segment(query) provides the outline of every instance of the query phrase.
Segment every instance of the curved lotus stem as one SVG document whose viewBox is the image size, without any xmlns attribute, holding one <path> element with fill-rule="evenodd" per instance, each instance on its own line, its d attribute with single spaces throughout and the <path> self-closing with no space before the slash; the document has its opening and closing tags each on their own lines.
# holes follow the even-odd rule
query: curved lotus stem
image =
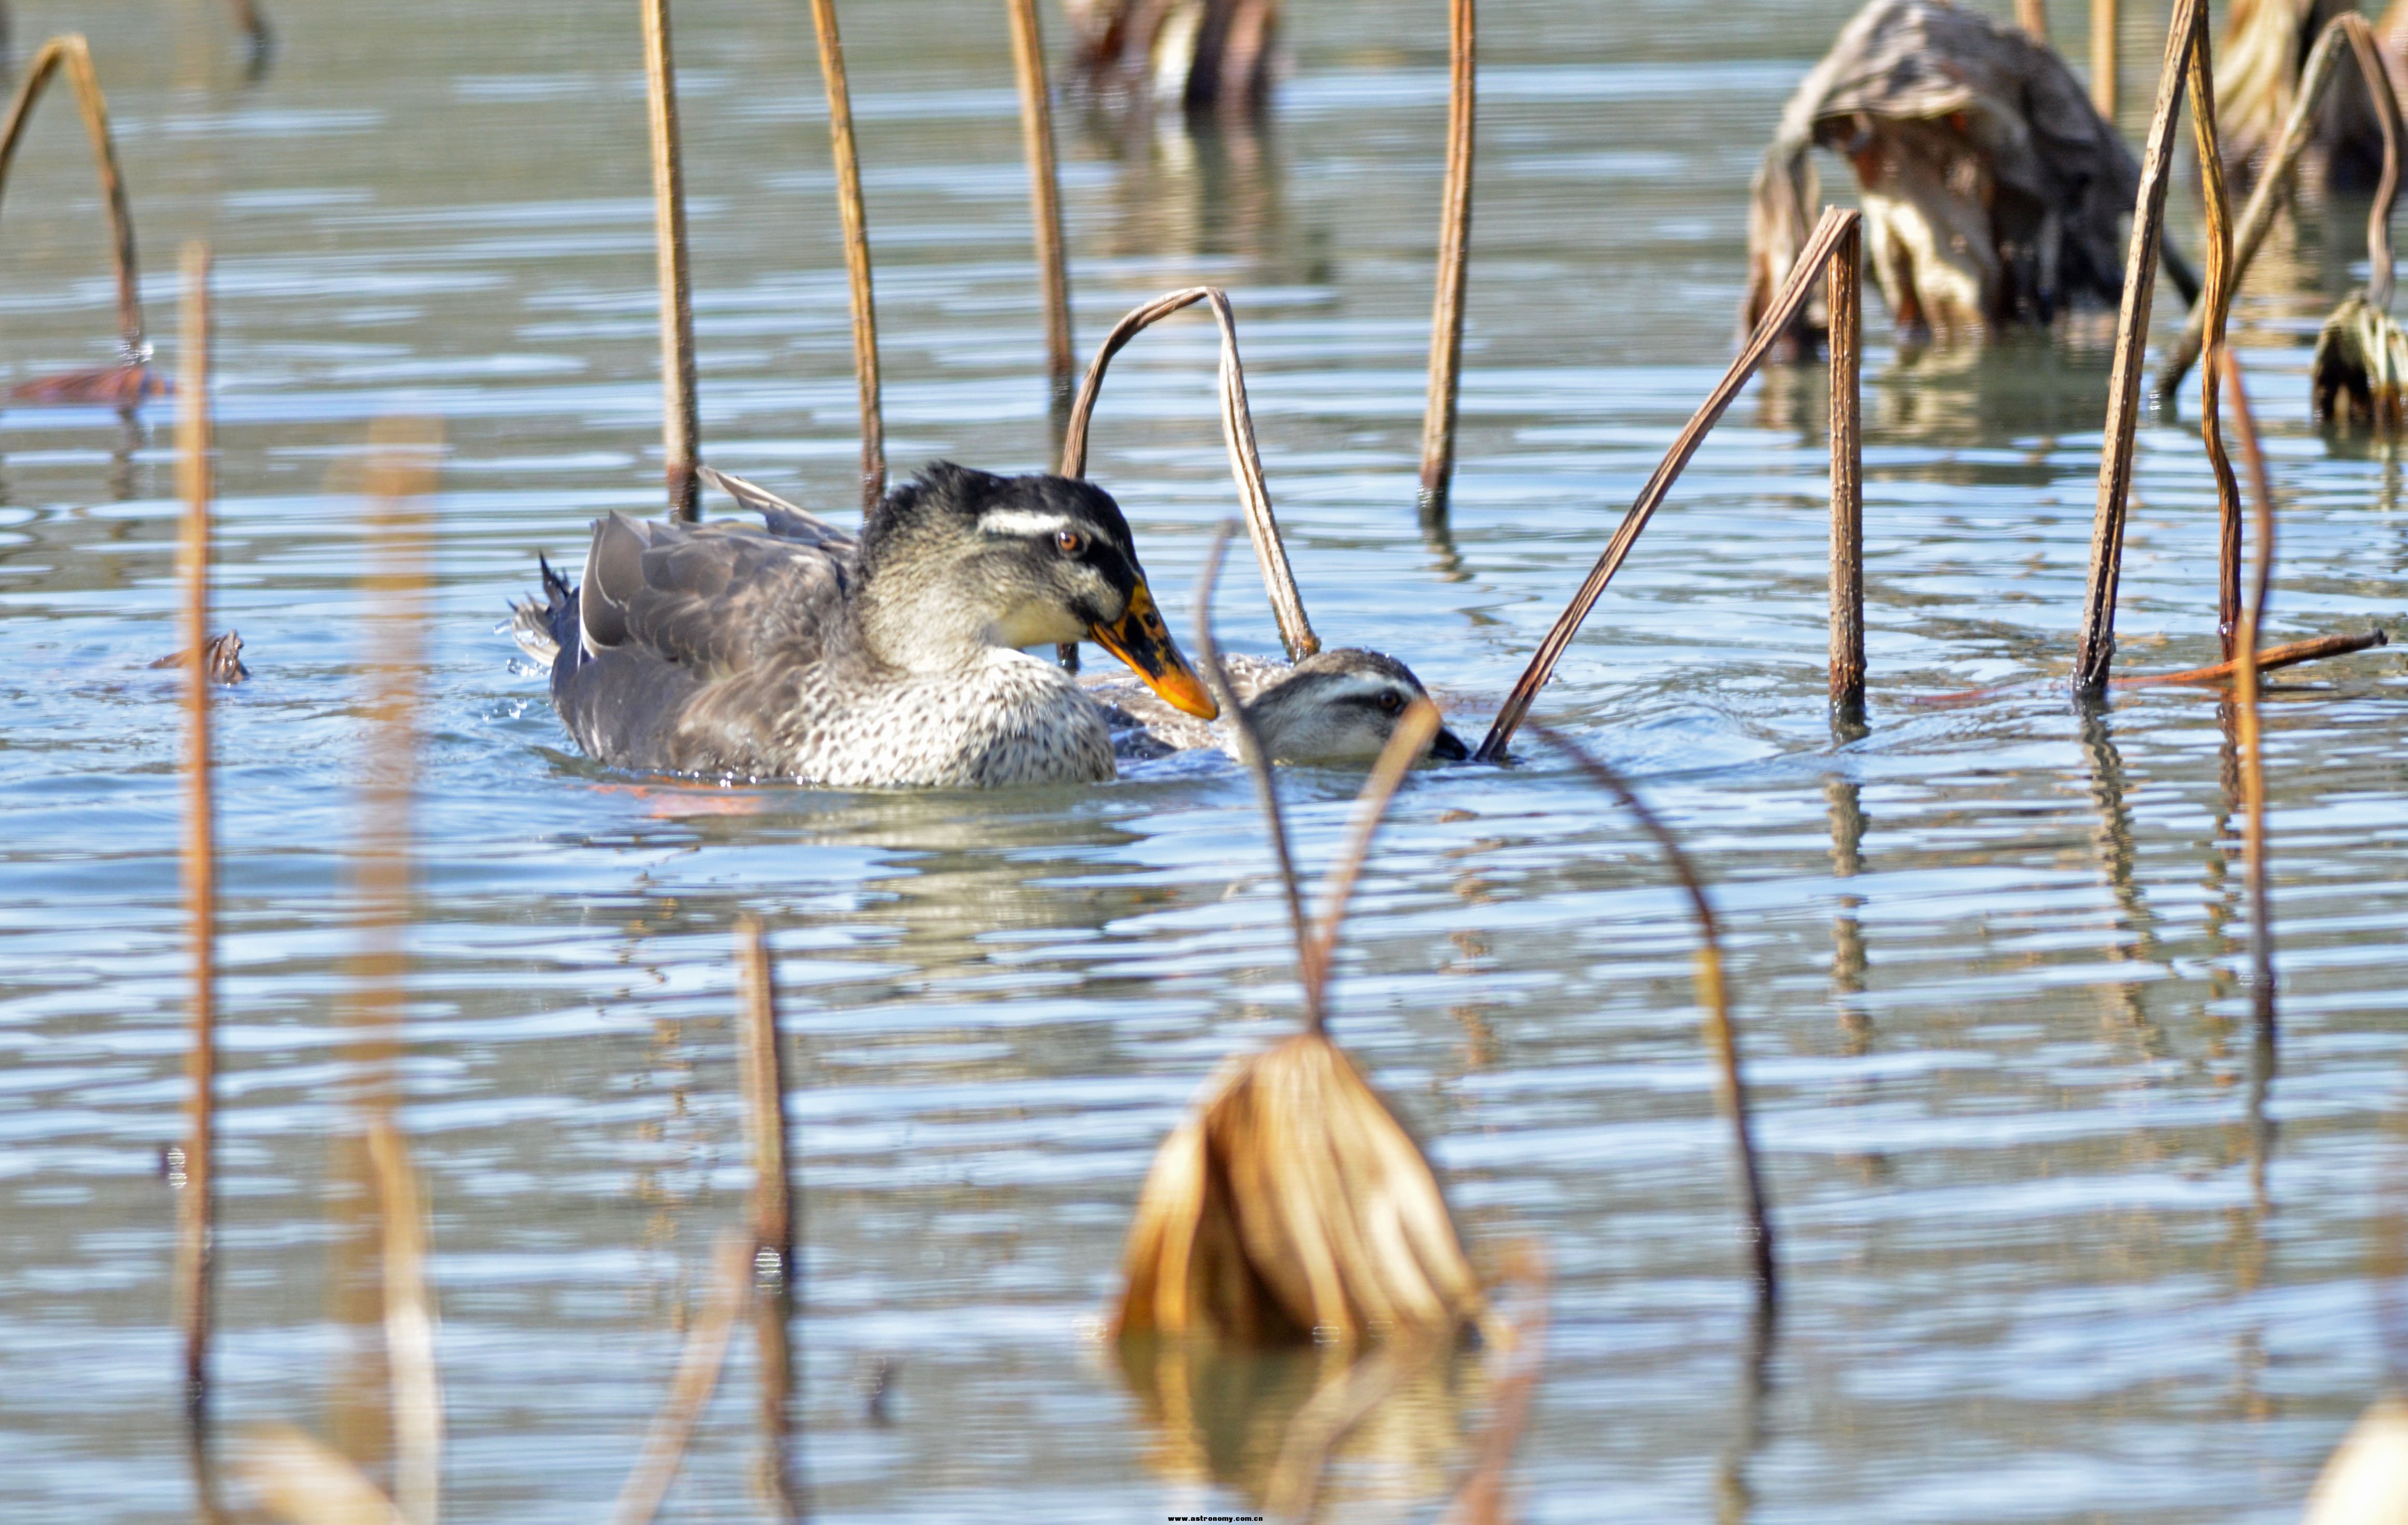
<svg viewBox="0 0 2408 1525">
<path fill-rule="evenodd" d="M 1270 501 L 1248 404 L 1232 309 L 1226 293 L 1217 287 L 1196 287 L 1171 292 L 1124 315 L 1098 347 L 1073 403 L 1064 440 L 1060 475 L 1084 477 L 1089 426 L 1109 362 L 1140 332 L 1179 310 L 1203 301 L 1211 304 L 1221 333 L 1220 403 L 1225 439 L 1250 535 L 1283 643 L 1292 661 L 1321 650 L 1304 611 Z"/>
<path fill-rule="evenodd" d="M 1719 1097 L 1733 1131 L 1735 1158 L 1760 1309 L 1769 1315 L 1777 1302 L 1778 1286 L 1774 1238 L 1761 1182 L 1739 1049 L 1723 978 L 1717 922 L 1702 884 L 1676 836 L 1615 771 L 1562 734 L 1538 727 L 1541 737 L 1563 752 L 1588 779 L 1612 793 L 1656 842 L 1689 901 L 1700 938 L 1696 983 L 1719 1071 Z"/>
<path fill-rule="evenodd" d="M 2211 355 L 2225 350 L 2233 282 L 2230 276 L 2232 239 L 2230 209 L 2217 134 L 2206 8 L 2200 7 L 2187 68 L 2195 144 L 2201 169 L 2207 253 L 2201 293 L 2205 312 L 2204 341 Z M 2218 488 L 2220 565 L 2218 626 L 2225 657 L 2230 658 L 2237 620 L 2241 525 L 2240 488 L 2222 438 L 2219 395 L 2223 367 L 2211 365 L 2202 371 L 2200 434 Z"/>
<path fill-rule="evenodd" d="M 1794 322 L 1813 294 L 1815 281 L 1862 221 L 1856 211 L 1827 208 L 1803 250 L 1790 266 L 1782 287 L 1762 312 L 1744 348 L 1671 444 L 1566 610 L 1558 617 L 1508 696 L 1474 759 L 1490 763 L 1501 760 L 1536 696 L 1610 581 L 1705 437 Z"/>
<path fill-rule="evenodd" d="M 1315 1035 L 1325 1035 L 1326 1016 L 1320 1003 L 1322 985 L 1312 977 L 1314 944 L 1268 756 L 1253 718 L 1227 680 L 1212 628 L 1211 605 L 1231 527 L 1226 519 L 1216 527 L 1206 552 L 1196 590 L 1196 663 L 1231 728 L 1241 759 L 1254 784 L 1277 866 L 1298 957 L 1299 974 L 1305 990 L 1307 1029 Z"/>
<path fill-rule="evenodd" d="M 2365 27 L 2364 18 L 2353 10 L 2334 19 L 2319 36 L 2304 63 L 2289 113 L 2237 223 L 2229 284 L 2236 291 L 2286 199 L 2299 163 L 2310 144 L 2323 95 L 2337 69 L 2345 37 L 2356 51 L 2355 27 Z M 2186 331 L 2168 351 L 2153 387 L 2157 397 L 2169 397 L 2202 351 L 2207 310 L 2203 300 L 2193 307 Z M 2358 61 L 2384 125 L 2398 137 L 2397 100 L 2378 60 L 2370 72 L 2368 57 L 2360 53 Z M 2376 227 L 2382 227 L 2385 264 L 2373 272 L 2375 281 L 2388 274 L 2387 205 L 2380 194 L 2370 212 L 2370 252 L 2375 249 Z M 2386 171 L 2386 182 L 2397 189 L 2397 177 Z"/>
<path fill-rule="evenodd" d="M 32 109 L 53 76 L 64 66 L 74 90 L 93 151 L 96 176 L 109 220 L 124 362 L 134 366 L 147 359 L 138 293 L 138 272 L 132 219 L 109 122 L 108 108 L 84 36 L 65 33 L 46 42 L 27 69 L 0 128 L 0 194 L 5 194 L 6 180 Z"/>
<path fill-rule="evenodd" d="M 2369 212 L 2368 241 L 2370 266 L 2369 302 L 2380 311 L 2389 309 L 2394 284 L 2394 258 L 2387 227 L 2401 185 L 2401 118 L 2399 104 L 2372 28 L 2362 14 L 2352 10 L 2336 19 L 2336 23 L 2344 26 L 2356 59 L 2374 102 L 2384 143 L 2384 157 L 2380 181 Z"/>
</svg>

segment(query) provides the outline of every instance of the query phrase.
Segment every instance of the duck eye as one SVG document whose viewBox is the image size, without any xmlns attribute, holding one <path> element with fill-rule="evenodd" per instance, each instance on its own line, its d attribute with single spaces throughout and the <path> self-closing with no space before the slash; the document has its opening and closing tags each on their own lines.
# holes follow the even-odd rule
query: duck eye
<svg viewBox="0 0 2408 1525">
<path fill-rule="evenodd" d="M 1054 538 L 1058 550 L 1065 555 L 1075 555 L 1084 548 L 1085 539 L 1075 530 L 1064 529 L 1056 532 Z"/>
<path fill-rule="evenodd" d="M 1400 710 L 1404 702 L 1402 695 L 1394 689 L 1383 691 L 1378 700 L 1379 706 L 1384 712 L 1393 714 Z"/>
</svg>

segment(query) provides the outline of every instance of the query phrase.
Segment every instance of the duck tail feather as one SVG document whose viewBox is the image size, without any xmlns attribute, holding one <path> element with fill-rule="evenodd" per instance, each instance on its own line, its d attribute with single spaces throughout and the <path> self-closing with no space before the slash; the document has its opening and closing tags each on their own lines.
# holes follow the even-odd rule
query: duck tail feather
<svg viewBox="0 0 2408 1525">
<path fill-rule="evenodd" d="M 533 597 L 511 603 L 510 633 L 517 645 L 532 658 L 548 666 L 555 662 L 563 644 L 562 631 L 576 629 L 578 615 L 578 592 L 539 552 L 538 562 L 544 601 L 539 604 Z"/>
</svg>

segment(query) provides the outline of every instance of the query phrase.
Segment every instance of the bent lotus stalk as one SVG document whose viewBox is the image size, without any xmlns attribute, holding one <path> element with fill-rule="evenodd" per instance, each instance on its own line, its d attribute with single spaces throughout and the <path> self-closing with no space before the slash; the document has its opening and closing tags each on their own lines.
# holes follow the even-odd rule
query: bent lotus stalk
<svg viewBox="0 0 2408 1525">
<path fill-rule="evenodd" d="M 1196 287 L 1171 292 L 1124 315 L 1103 339 L 1091 362 L 1073 404 L 1064 440 L 1059 475 L 1084 477 L 1090 424 L 1111 360 L 1139 334 L 1175 312 L 1202 301 L 1210 304 L 1220 331 L 1219 402 L 1224 436 L 1250 537 L 1289 660 L 1297 661 L 1322 649 L 1303 607 L 1271 504 L 1248 402 L 1232 308 L 1226 293 L 1217 287 Z"/>
<path fill-rule="evenodd" d="M 1363 856 L 1397 785 L 1432 736 L 1438 718 L 1425 700 L 1400 723 L 1358 799 L 1356 819 L 1317 925 L 1306 917 L 1268 760 L 1243 709 L 1234 703 L 1211 630 L 1210 601 L 1230 526 L 1223 525 L 1209 551 L 1198 586 L 1197 666 L 1222 694 L 1265 813 L 1296 945 L 1306 1029 L 1267 1051 L 1227 1063 L 1155 1155 L 1125 1244 L 1125 1288 L 1114 1324 L 1120 1336 L 1209 1334 L 1245 1343 L 1443 1340 L 1471 1321 L 1506 1345 L 1512 1332 L 1491 1314 L 1432 1169 L 1412 1136 L 1326 1031 L 1328 954 Z"/>
<path fill-rule="evenodd" d="M 1724 981 L 1717 922 L 1702 884 L 1676 836 L 1619 775 L 1566 736 L 1540 727 L 1540 735 L 1568 756 L 1579 770 L 1615 798 L 1636 819 L 1663 854 L 1690 905 L 1699 936 L 1696 986 L 1718 1074 L 1717 1100 L 1732 1129 L 1735 1168 L 1759 1311 L 1769 1316 L 1778 1302 L 1777 1255 L 1753 1135 L 1747 1089 Z"/>
<path fill-rule="evenodd" d="M 2187 67 L 2195 146 L 2200 165 L 2207 253 L 2201 300 L 2205 307 L 2204 338 L 2211 354 L 2226 351 L 2230 299 L 2234 289 L 2229 274 L 2232 248 L 2230 209 L 2217 133 L 2205 6 L 2200 7 Z M 2216 482 L 2219 521 L 2219 583 L 2218 630 L 2224 656 L 2230 658 L 2238 612 L 2241 509 L 2239 486 L 2222 439 L 2218 394 L 2223 367 L 2211 366 L 2202 375 L 2200 436 Z"/>
<path fill-rule="evenodd" d="M 97 371 L 24 383 L 14 390 L 17 395 L 63 401 L 108 401 L 129 407 L 154 394 L 147 365 L 149 355 L 139 301 L 139 274 L 133 222 L 108 108 L 85 36 L 67 33 L 47 41 L 28 66 L 0 126 L 0 196 L 35 107 L 52 79 L 63 71 L 74 92 L 92 148 L 97 184 L 109 224 L 110 252 L 117 294 L 120 345 L 119 365 Z"/>
<path fill-rule="evenodd" d="M 2338 18 L 2324 29 L 2307 58 L 2291 107 L 2274 147 L 2262 166 L 2235 226 L 2229 287 L 2236 292 L 2287 197 L 2302 155 L 2311 143 L 2317 108 L 2347 46 L 2346 18 Z M 2160 402 L 2170 401 L 2191 366 L 2197 362 L 2204 341 L 2208 312 L 2204 293 L 2193 303 L 2184 334 L 2167 351 L 2152 390 Z"/>
<path fill-rule="evenodd" d="M 2250 903 L 2253 1023 L 2258 1048 L 2271 1057 L 2276 1030 L 2276 989 L 2270 899 L 2264 765 L 2257 649 L 2270 591 L 2275 550 L 2272 488 L 2254 421 L 2236 362 L 2228 350 L 2220 355 L 2229 381 L 2235 425 L 2248 468 L 2258 553 L 2251 597 L 2243 607 L 2233 694 L 2238 713 L 2239 749 L 2244 807 L 2244 857 Z"/>
<path fill-rule="evenodd" d="M 2127 258 L 2100 465 L 2088 583 L 2073 685 L 2078 693 L 2095 696 L 2106 683 L 2113 656 L 2113 624 L 2132 470 L 2147 324 L 2162 237 L 2166 197 L 2172 171 L 2178 114 L 2192 50 L 2205 48 L 2204 0 L 2177 0 L 2169 34 L 2155 108 L 2148 130 Z"/>
<path fill-rule="evenodd" d="M 1511 691 L 1475 755 L 1476 761 L 1498 762 L 1506 755 L 1512 736 L 1583 623 L 1707 435 L 1775 346 L 1782 341 L 1814 293 L 1816 281 L 1845 238 L 1861 224 L 1858 212 L 1828 207 L 1790 267 L 1782 286 L 1764 309 L 1746 345 L 1675 439 L 1565 611 L 1559 615 Z"/>
</svg>

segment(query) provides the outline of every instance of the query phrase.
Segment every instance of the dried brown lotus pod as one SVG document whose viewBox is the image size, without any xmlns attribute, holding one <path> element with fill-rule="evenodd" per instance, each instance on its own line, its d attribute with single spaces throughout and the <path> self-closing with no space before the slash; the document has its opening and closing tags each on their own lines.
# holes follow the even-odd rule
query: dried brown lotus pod
<svg viewBox="0 0 2408 1525">
<path fill-rule="evenodd" d="M 1119 1333 L 1209 1334 L 1256 1344 L 1312 1339 L 1350 1343 L 1408 1331 L 1445 1331 L 1486 1317 L 1487 1305 L 1437 1180 L 1411 1132 L 1351 1061 L 1326 1037 L 1308 1032 L 1223 1067 L 1191 1114 L 1162 1144 L 1143 1188 L 1124 1257 L 1126 1284 L 1117 1320 Z"/>
</svg>

